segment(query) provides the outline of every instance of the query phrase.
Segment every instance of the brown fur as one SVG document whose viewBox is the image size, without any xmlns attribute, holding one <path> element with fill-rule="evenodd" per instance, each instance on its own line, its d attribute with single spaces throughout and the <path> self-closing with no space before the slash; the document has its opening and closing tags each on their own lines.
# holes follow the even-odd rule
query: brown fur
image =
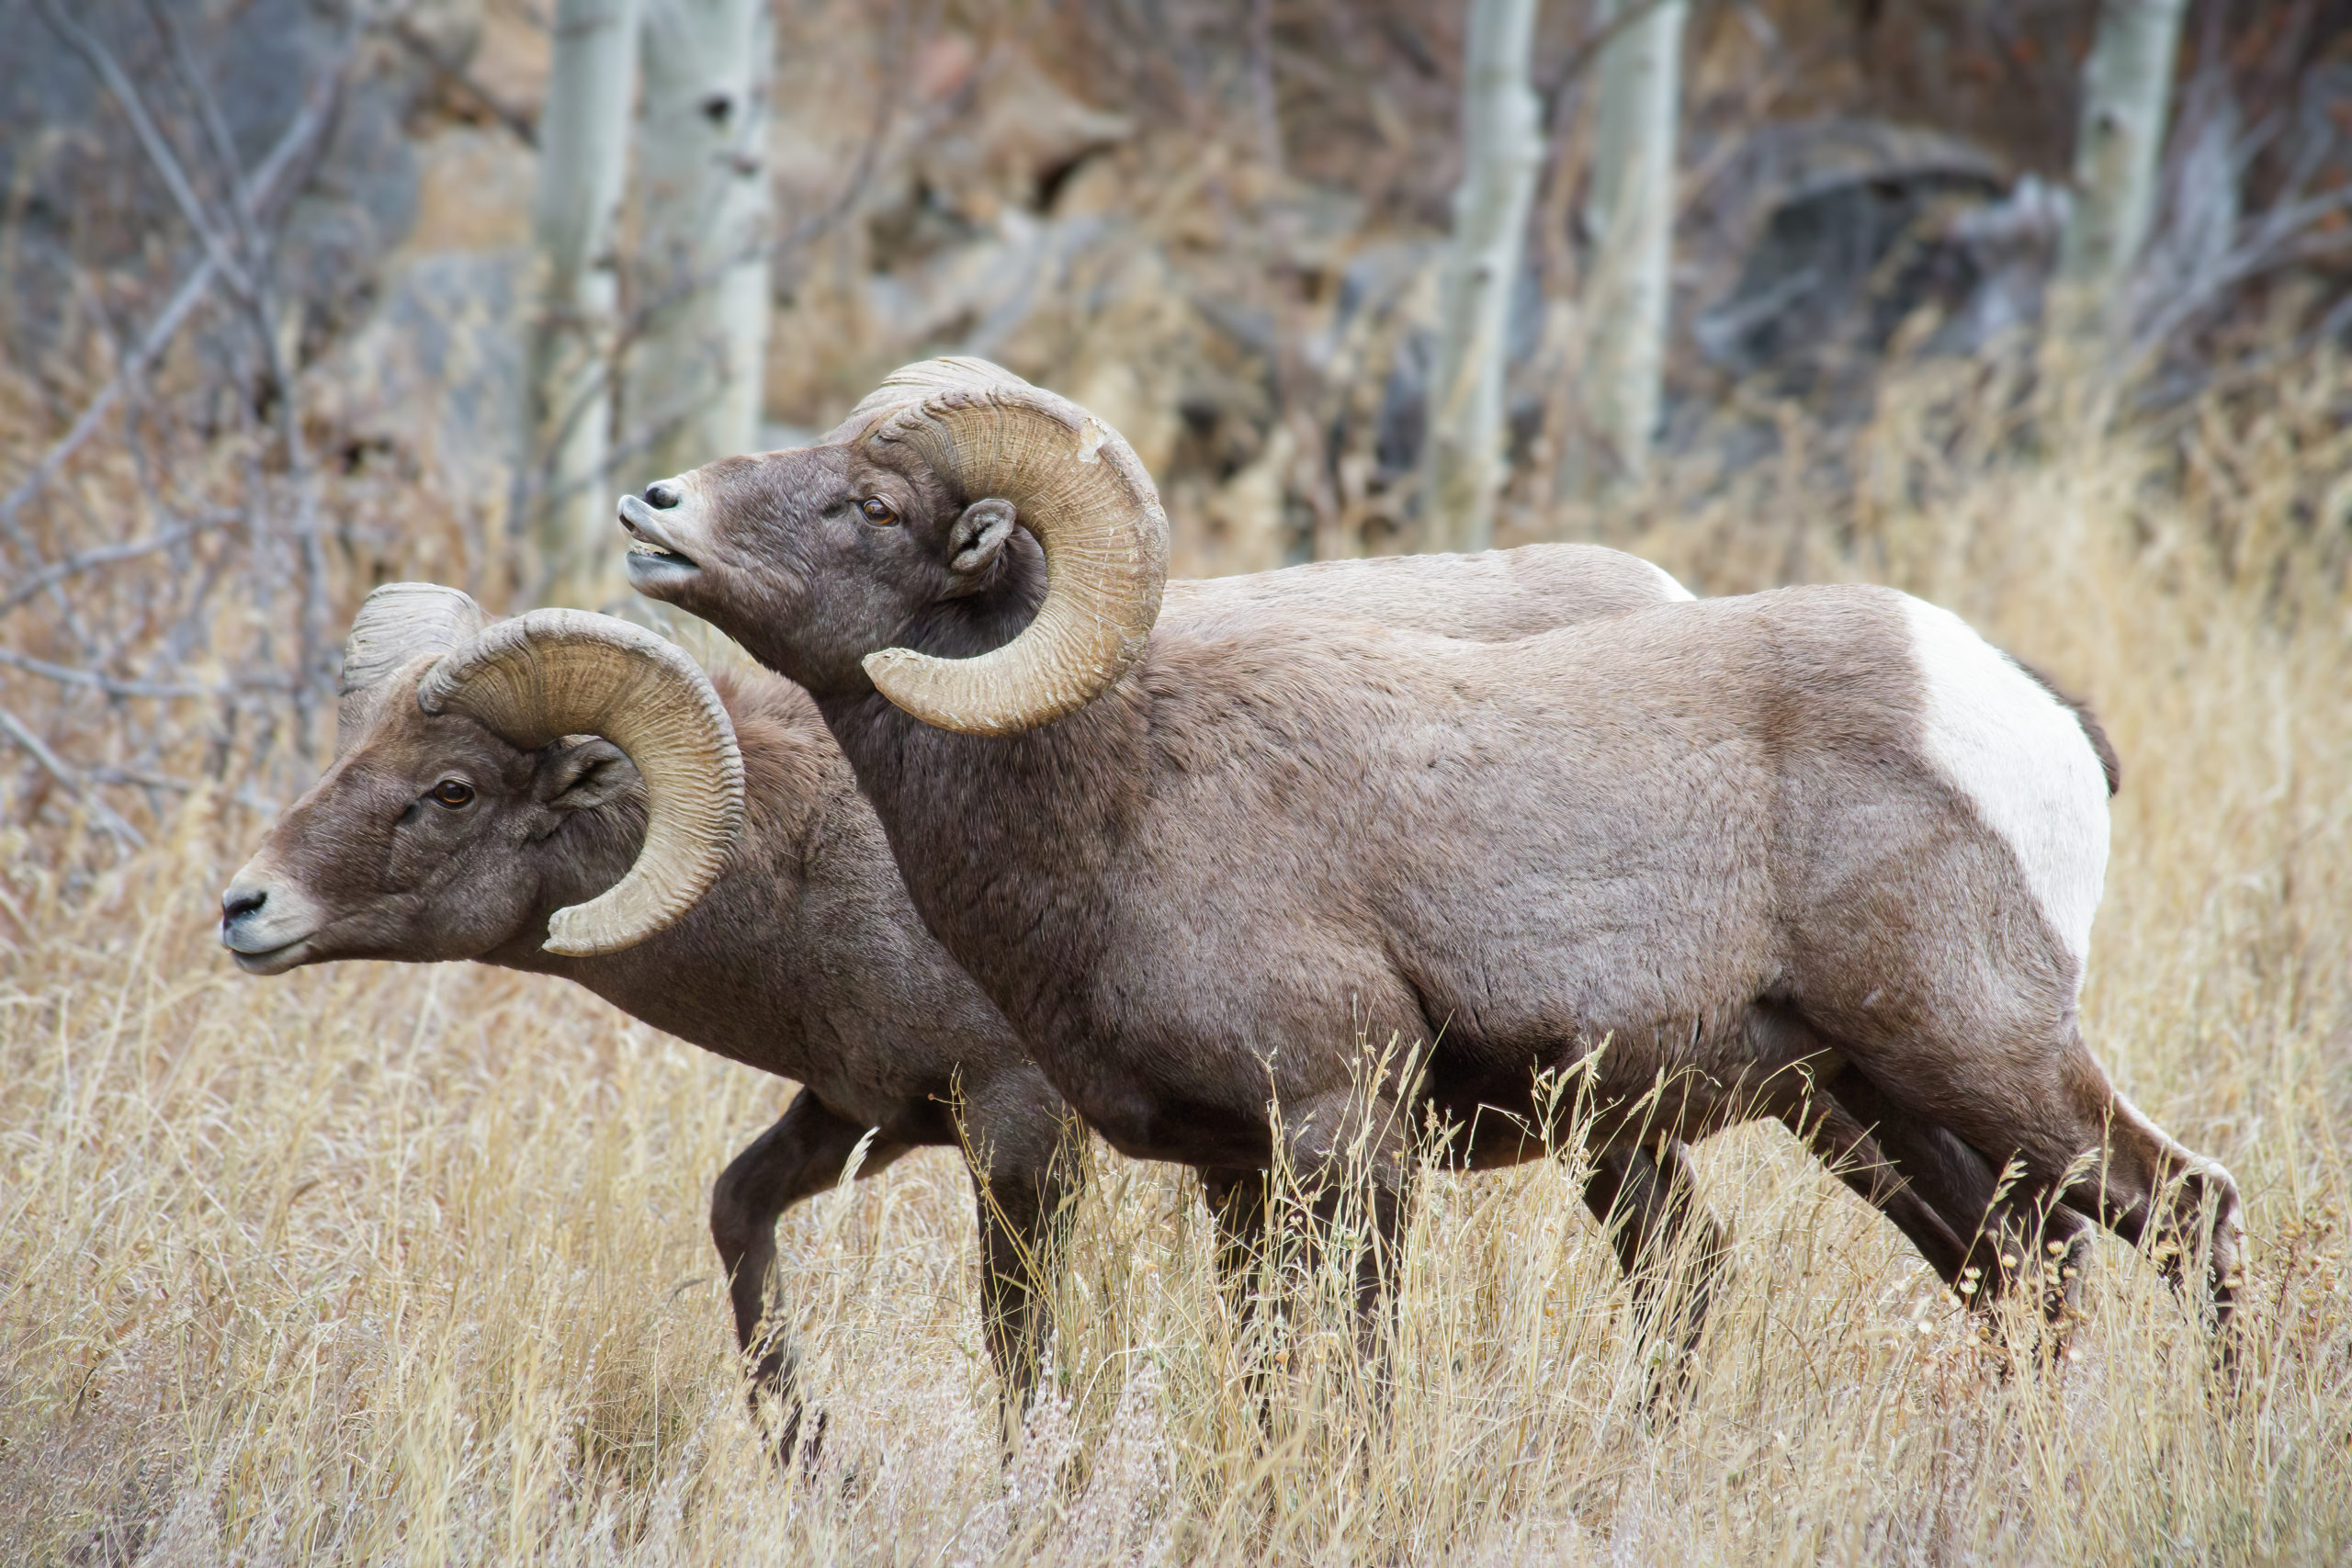
<svg viewBox="0 0 2352 1568">
<path fill-rule="evenodd" d="M 1069 1114 L 993 1009 L 929 937 L 904 895 L 875 819 L 804 693 L 762 671 L 718 677 L 745 761 L 747 804 L 743 830 L 717 885 L 680 922 L 631 949 L 594 958 L 562 958 L 542 951 L 549 914 L 616 883 L 635 858 L 643 830 L 642 789 L 628 761 L 603 741 L 577 737 L 537 751 L 518 750 L 465 717 L 431 717 L 393 692 L 324 778 L 286 813 L 224 899 L 224 940 L 256 941 L 270 905 L 309 904 L 298 921 L 317 931 L 297 953 L 248 964 L 266 972 L 342 957 L 426 961 L 468 958 L 563 976 L 679 1038 L 803 1085 L 781 1120 L 728 1167 L 715 1186 L 710 1224 L 729 1281 L 737 1333 L 761 1389 L 786 1400 L 786 1448 L 799 1425 L 792 1352 L 765 1320 L 775 1220 L 785 1209 L 835 1184 L 868 1128 L 861 1179 L 919 1145 L 962 1145 L 971 1161 L 983 1246 L 987 1327 L 1009 1410 L 1020 1409 L 1035 1382 L 1038 1328 L 1032 1263 L 1051 1258 L 1050 1225 L 1074 1175 Z M 480 792 L 462 814 L 419 798 L 451 775 Z"/>
<path fill-rule="evenodd" d="M 705 616 L 812 693 L 878 811 L 916 904 L 1073 1105 L 1125 1152 L 1238 1173 L 1275 1156 L 1266 1106 L 1278 1100 L 1287 1158 L 1314 1171 L 1372 1125 L 1386 1190 L 1404 1179 L 1404 1130 L 1436 1111 L 1462 1127 L 1453 1147 L 1475 1165 L 1527 1157 L 1540 1073 L 1589 1072 L 1605 1155 L 1792 1109 L 1808 1073 L 1948 1136 L 2025 1173 L 1977 1257 L 2080 1245 L 2081 1210 L 2132 1235 L 2154 1219 L 2188 1250 L 2208 1245 L 2222 1313 L 2235 1263 L 2236 1194 L 2225 1173 L 2166 1140 L 2110 1090 L 2075 1028 L 2077 963 L 2008 845 L 1929 756 L 1928 685 L 1899 594 L 1840 586 L 1648 608 L 1510 643 L 1457 644 L 1355 622 L 1171 606 L 1141 659 L 1086 709 L 1023 734 L 989 739 L 926 728 L 875 694 L 860 660 L 890 645 L 953 658 L 1001 646 L 1024 628 L 1042 595 L 1043 557 L 1023 531 L 989 548 L 971 520 L 1005 506 L 853 444 L 715 464 L 666 492 L 695 502 L 656 514 L 673 561 L 637 570 L 640 588 Z M 1414 1089 L 1364 1100 L 1358 1039 L 1423 1043 Z M 873 494 L 903 521 L 863 526 L 855 501 Z M 1864 1139 L 1848 1146 L 1871 1169 L 1885 1157 Z M 1644 1185 L 1675 1207 L 1672 1179 Z"/>
<path fill-rule="evenodd" d="M 836 1180 L 866 1127 L 879 1129 L 858 1174 L 878 1172 L 910 1147 L 971 1141 L 982 1224 L 990 1340 L 1012 1409 L 1033 1386 L 1038 1330 L 1027 1259 L 1051 1258 L 1045 1224 L 1071 1190 L 1067 1111 L 1001 1016 L 923 928 L 899 882 L 879 827 L 812 703 L 799 687 L 759 671 L 717 675 L 745 764 L 745 826 L 720 881 L 683 921 L 636 947 L 598 958 L 561 959 L 540 949 L 551 911 L 594 896 L 626 872 L 643 835 L 641 792 L 626 760 L 594 739 L 522 752 L 464 718 L 424 716 L 413 702 L 415 677 L 353 698 L 344 756 L 282 818 L 225 897 L 224 941 L 264 942 L 273 917 L 311 933 L 298 952 L 244 960 L 261 973 L 346 957 L 432 962 L 468 958 L 568 977 L 681 1039 L 805 1085 L 783 1118 L 729 1168 L 713 1190 L 712 1228 L 731 1287 L 738 1336 L 763 1386 L 792 1398 L 789 1355 L 761 1333 L 776 1216 Z M 1477 635 L 1504 636 L 1654 604 L 1676 589 L 1664 574 L 1623 554 L 1591 547 L 1547 547 L 1469 559 L 1429 558 L 1341 563 L 1170 588 L 1170 600 L 1206 615 L 1343 605 Z M 445 812 L 419 797 L 453 773 L 481 792 L 463 815 Z"/>
</svg>

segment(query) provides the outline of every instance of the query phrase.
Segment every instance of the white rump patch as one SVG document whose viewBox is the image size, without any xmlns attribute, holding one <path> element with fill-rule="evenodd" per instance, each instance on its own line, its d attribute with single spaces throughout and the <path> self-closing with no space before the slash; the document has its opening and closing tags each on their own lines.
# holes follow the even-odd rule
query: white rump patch
<svg viewBox="0 0 2352 1568">
<path fill-rule="evenodd" d="M 2046 919 L 2076 959 L 2079 986 L 2109 847 L 2108 789 L 2100 762 L 2074 712 L 1950 612 L 1905 595 L 1904 603 L 1925 688 L 1924 739 L 1928 758 L 1946 780 L 1969 799 L 1980 818 L 2007 842 Z"/>
</svg>

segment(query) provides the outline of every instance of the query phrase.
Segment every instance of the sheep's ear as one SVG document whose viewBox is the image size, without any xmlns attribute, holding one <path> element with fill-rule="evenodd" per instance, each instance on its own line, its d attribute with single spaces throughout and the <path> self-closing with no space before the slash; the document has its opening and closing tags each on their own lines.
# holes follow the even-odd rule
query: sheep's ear
<svg viewBox="0 0 2352 1568">
<path fill-rule="evenodd" d="M 994 562 L 1012 536 L 1015 523 L 1015 509 L 1011 502 L 997 498 L 980 500 L 967 507 L 950 530 L 950 570 L 966 579 L 979 576 Z"/>
<path fill-rule="evenodd" d="M 561 812 L 597 808 L 620 798 L 640 786 L 639 772 L 619 748 L 598 737 L 567 737 L 546 749 L 536 783 L 538 798 L 551 809 Z"/>
</svg>

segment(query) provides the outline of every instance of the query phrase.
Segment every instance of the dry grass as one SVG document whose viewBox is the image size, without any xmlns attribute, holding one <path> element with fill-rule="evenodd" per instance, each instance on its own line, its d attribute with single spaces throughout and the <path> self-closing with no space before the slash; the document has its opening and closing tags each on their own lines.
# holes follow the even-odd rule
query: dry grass
<svg viewBox="0 0 2352 1568">
<path fill-rule="evenodd" d="M 267 982 L 236 976 L 211 943 L 209 899 L 259 829 L 248 809 L 201 797 L 150 848 L 107 868 L 66 846 L 7 845 L 0 1010 L 0 1557 L 12 1562 L 992 1562 L 2344 1561 L 2352 1542 L 2352 1351 L 2344 1224 L 2352 1082 L 2352 628 L 2340 558 L 2352 501 L 2341 367 L 2325 367 L 2166 449 L 2086 440 L 2034 463 L 1928 435 L 1934 421 L 1891 412 L 1834 514 L 1792 478 L 1774 491 L 1659 502 L 1634 543 L 1717 592 L 1790 575 L 1877 575 L 1939 597 L 2100 704 L 2127 764 L 2086 1011 L 2095 1045 L 2127 1090 L 2183 1140 L 2230 1163 L 2248 1194 L 2253 1247 L 2245 1375 L 2218 1382 L 2193 1317 L 2121 1247 L 2099 1248 L 2075 1361 L 2012 1375 L 1885 1225 L 1805 1163 L 1775 1128 L 1719 1137 L 1700 1151 L 1706 1191 L 1738 1239 L 1694 1397 L 1679 1419 L 1647 1422 L 1623 1286 L 1564 1165 L 1435 1182 L 1413 1242 L 1394 1415 L 1367 1421 L 1337 1366 L 1338 1320 L 1304 1308 L 1269 1438 L 1257 1423 L 1208 1275 L 1199 1201 L 1176 1174 L 1106 1157 L 1081 1217 L 1055 1384 L 1009 1471 L 997 1463 L 961 1169 L 934 1151 L 786 1219 L 782 1277 L 831 1426 L 824 1470 L 789 1484 L 767 1463 L 739 1400 L 723 1298 L 701 1222 L 709 1178 L 784 1102 L 785 1088 L 629 1023 L 577 990 L 473 967 L 344 965 Z"/>
</svg>

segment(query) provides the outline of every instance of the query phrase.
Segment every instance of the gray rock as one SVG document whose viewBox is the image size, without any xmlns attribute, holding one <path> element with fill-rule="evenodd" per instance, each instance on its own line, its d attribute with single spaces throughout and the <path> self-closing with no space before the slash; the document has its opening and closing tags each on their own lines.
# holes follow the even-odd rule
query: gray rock
<svg viewBox="0 0 2352 1568">
<path fill-rule="evenodd" d="M 19 196 L 15 272 L 6 281 L 20 307 L 7 315 L 11 354 L 35 360 L 67 320 L 73 272 L 140 278 L 166 287 L 160 276 L 192 265 L 196 246 L 167 188 L 136 140 L 126 114 L 80 55 L 27 3 L 0 6 L 0 136 Z M 344 14 L 300 0 L 253 0 L 232 6 L 176 6 L 174 11 L 242 167 L 221 170 L 202 130 L 195 99 L 174 68 L 167 44 L 143 7 L 126 0 L 72 0 L 70 15 L 105 44 L 134 83 L 208 200 L 220 201 L 233 178 L 266 154 L 349 42 Z M 377 49 L 354 74 L 312 180 L 288 213 L 278 261 L 280 288 L 305 309 L 307 339 L 314 344 L 344 326 L 372 286 L 374 270 L 415 220 L 416 171 L 401 126 L 422 81 L 404 55 Z"/>
</svg>

